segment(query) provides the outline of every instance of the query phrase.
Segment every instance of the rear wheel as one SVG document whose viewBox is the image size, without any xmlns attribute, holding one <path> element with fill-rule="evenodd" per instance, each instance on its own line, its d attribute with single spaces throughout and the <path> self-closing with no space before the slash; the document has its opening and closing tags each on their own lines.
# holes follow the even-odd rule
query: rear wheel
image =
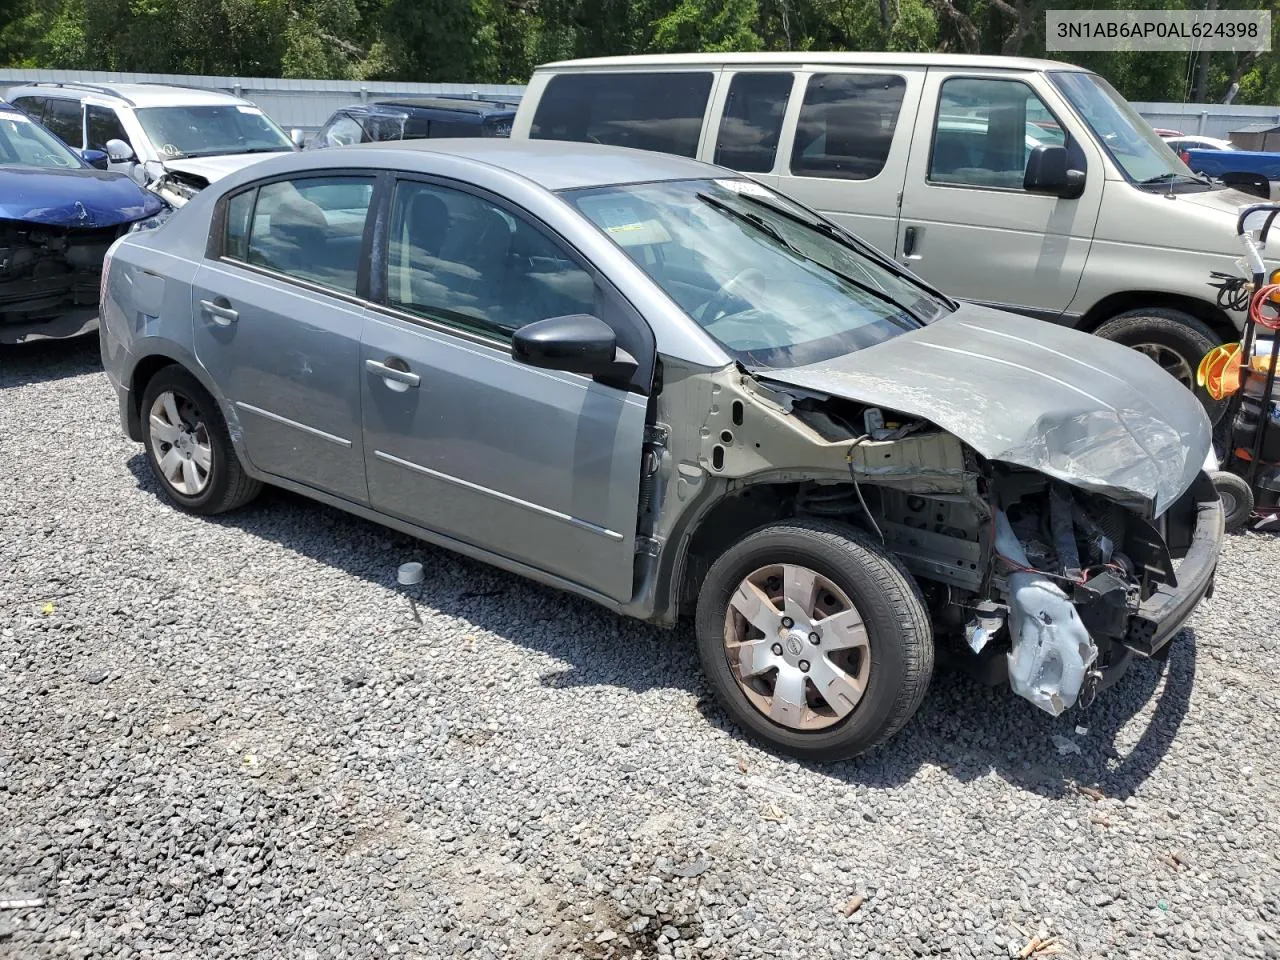
<svg viewBox="0 0 1280 960">
<path fill-rule="evenodd" d="M 725 552 L 711 568 L 700 592 L 697 614 L 698 648 L 703 667 L 722 704 L 741 725 L 777 750 L 804 759 L 828 761 L 852 757 L 881 743 L 897 732 L 916 711 L 927 689 L 933 666 L 933 640 L 929 620 L 913 580 L 896 559 L 858 530 L 833 523 L 797 520 L 762 527 Z"/>
<path fill-rule="evenodd" d="M 1217 401 L 1196 384 L 1196 370 L 1206 354 L 1220 343 L 1220 338 L 1204 323 L 1190 314 L 1175 309 L 1152 307 L 1128 311 L 1106 321 L 1095 330 L 1096 335 L 1133 348 L 1145 354 L 1186 387 L 1196 393 L 1213 423 L 1217 423 L 1225 410 L 1226 401 Z"/>
<path fill-rule="evenodd" d="M 196 514 L 211 515 L 231 510 L 246 503 L 258 494 L 262 485 L 246 474 L 231 443 L 225 423 L 214 399 L 189 372 L 176 365 L 162 369 L 153 376 L 144 390 L 141 409 L 144 419 L 144 443 L 151 469 L 166 497 L 179 508 Z"/>
</svg>

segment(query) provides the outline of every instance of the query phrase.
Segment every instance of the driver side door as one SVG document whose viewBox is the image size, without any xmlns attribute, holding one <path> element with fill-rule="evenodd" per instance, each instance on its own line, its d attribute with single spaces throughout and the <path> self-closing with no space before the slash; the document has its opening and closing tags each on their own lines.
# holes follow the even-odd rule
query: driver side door
<svg viewBox="0 0 1280 960">
<path fill-rule="evenodd" d="M 583 375 L 529 367 L 511 358 L 511 335 L 524 324 L 556 316 L 590 313 L 609 323 L 632 356 L 654 356 L 652 335 L 640 317 L 590 266 L 549 230 L 507 203 L 457 184 L 405 178 L 394 187 L 378 272 L 382 289 L 365 322 L 361 348 L 362 405 L 369 497 L 375 508 L 506 559 L 578 584 L 618 602 L 631 599 L 642 447 L 647 405 L 643 387 L 604 383 Z"/>
<path fill-rule="evenodd" d="M 1087 155 L 1091 148 L 1083 138 L 1071 137 L 1071 127 L 1048 106 L 1027 77 L 930 69 L 925 81 L 919 118 L 909 159 L 896 247 L 901 262 L 948 294 L 1046 318 L 1058 318 L 1068 307 L 1078 286 L 1090 248 L 1103 190 L 1103 165 Z M 1027 158 L 1034 143 L 1064 144 L 1074 158 L 1072 165 L 1086 170 L 1084 194 L 1072 199 L 1027 192 L 1022 187 Z"/>
</svg>

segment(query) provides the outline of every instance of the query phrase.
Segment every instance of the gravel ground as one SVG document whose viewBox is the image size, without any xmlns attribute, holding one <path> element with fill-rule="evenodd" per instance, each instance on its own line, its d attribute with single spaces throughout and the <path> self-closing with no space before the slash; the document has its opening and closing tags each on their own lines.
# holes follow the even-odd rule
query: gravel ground
<svg viewBox="0 0 1280 960">
<path fill-rule="evenodd" d="M 0 957 L 588 957 L 1010 957 L 1036 937 L 1059 937 L 1066 957 L 1280 957 L 1280 778 L 1274 746 L 1280 739 L 1280 594 L 1265 579 L 1280 569 L 1280 541 L 1265 535 L 1230 540 L 1215 593 L 1177 643 L 1165 674 L 1144 663 L 1092 708 L 1055 721 L 1014 697 L 941 672 L 921 712 L 890 745 L 864 759 L 823 769 L 778 759 L 748 744 L 707 698 L 687 632 L 655 630 L 279 491 L 216 523 L 183 516 L 159 501 L 140 450 L 119 435 L 114 399 L 90 342 L 0 351 L 0 832 Z M 413 598 L 395 584 L 396 565 L 412 558 L 427 564 L 428 580 Z"/>
</svg>

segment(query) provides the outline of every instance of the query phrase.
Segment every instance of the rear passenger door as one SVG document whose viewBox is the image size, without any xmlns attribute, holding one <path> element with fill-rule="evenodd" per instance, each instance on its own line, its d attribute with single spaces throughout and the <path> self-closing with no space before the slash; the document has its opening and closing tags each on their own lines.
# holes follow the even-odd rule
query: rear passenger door
<svg viewBox="0 0 1280 960">
<path fill-rule="evenodd" d="M 326 172 L 322 175 L 278 179 L 253 185 L 223 200 L 215 219 L 209 253 L 193 282 L 194 343 L 199 360 L 221 389 L 239 426 L 244 452 L 256 468 L 359 503 L 368 501 L 360 427 L 359 352 L 364 309 L 359 299 L 368 282 L 369 238 L 366 224 L 376 182 L 375 174 L 356 172 Z"/>
<path fill-rule="evenodd" d="M 367 470 L 371 503 L 376 509 L 618 600 L 631 599 L 646 398 L 638 385 L 605 384 L 582 375 L 533 368 L 511 359 L 511 334 L 529 322 L 571 314 L 593 314 L 617 330 L 619 345 L 641 361 L 637 384 L 653 376 L 653 336 L 635 311 L 555 234 L 521 211 L 489 195 L 430 180 L 402 179 L 396 186 L 389 214 L 382 288 L 365 327 L 361 369 Z"/>
<path fill-rule="evenodd" d="M 930 69 L 904 194 L 899 253 L 903 263 L 951 295 L 1055 319 L 1069 306 L 1078 286 L 1092 240 L 1103 189 L 1103 167 L 1089 139 L 1071 136 L 1071 119 L 1056 115 L 1032 83 L 1035 75 Z M 1071 167 L 1086 171 L 1084 193 L 1074 199 L 1024 191 L 1023 180 L 1030 151 L 1039 143 L 1067 146 Z"/>
<path fill-rule="evenodd" d="M 834 220 L 888 255 L 895 253 L 899 209 L 914 123 L 925 76 L 923 68 L 830 68 L 802 73 L 788 109 L 780 150 L 780 190 Z"/>
<path fill-rule="evenodd" d="M 786 166 L 779 148 L 788 107 L 797 81 L 793 69 L 776 69 L 770 70 L 742 69 L 724 71 L 717 86 L 710 135 L 705 138 L 700 159 L 743 173 L 771 186 L 777 186 L 777 174 L 784 171 Z"/>
</svg>

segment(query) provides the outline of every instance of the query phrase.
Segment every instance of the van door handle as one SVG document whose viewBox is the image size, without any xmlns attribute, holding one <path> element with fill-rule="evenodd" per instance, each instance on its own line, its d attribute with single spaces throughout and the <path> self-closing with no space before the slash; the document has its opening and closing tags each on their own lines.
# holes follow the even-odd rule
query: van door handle
<svg viewBox="0 0 1280 960">
<path fill-rule="evenodd" d="M 917 228 L 914 226 L 909 226 L 905 228 L 903 240 L 903 254 L 904 258 L 910 258 L 914 253 L 916 248 L 917 236 Z"/>
<path fill-rule="evenodd" d="M 200 305 L 202 312 L 212 317 L 215 323 L 221 326 L 228 326 L 238 320 L 238 311 L 232 308 L 230 302 L 224 297 L 218 297 L 213 300 L 201 300 Z"/>
<path fill-rule="evenodd" d="M 398 358 L 388 358 L 386 363 L 370 359 L 365 361 L 366 370 L 382 378 L 389 388 L 398 392 L 402 392 L 407 389 L 420 387 L 421 377 L 408 369 L 408 364 Z"/>
</svg>

